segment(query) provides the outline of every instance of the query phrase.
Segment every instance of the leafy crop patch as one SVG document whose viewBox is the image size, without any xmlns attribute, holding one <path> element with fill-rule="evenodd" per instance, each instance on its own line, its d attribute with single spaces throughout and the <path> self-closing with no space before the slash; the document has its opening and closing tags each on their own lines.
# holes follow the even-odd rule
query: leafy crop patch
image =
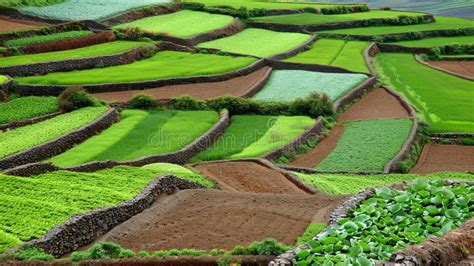
<svg viewBox="0 0 474 266">
<path fill-rule="evenodd" d="M 41 97 L 31 96 L 29 97 L 24 97 L 15 99 L 5 103 L 0 103 L 0 124 L 5 123 L 32 118 L 56 112 L 59 110 L 57 97 Z"/>
<path fill-rule="evenodd" d="M 91 35 L 94 33 L 90 31 L 81 30 L 83 31 L 75 31 L 63 32 L 45 35 L 41 35 L 35 36 L 16 39 L 6 41 L 2 44 L 6 47 L 26 46 L 31 45 L 47 42 L 57 41 L 75 38 L 83 36 Z"/>
</svg>

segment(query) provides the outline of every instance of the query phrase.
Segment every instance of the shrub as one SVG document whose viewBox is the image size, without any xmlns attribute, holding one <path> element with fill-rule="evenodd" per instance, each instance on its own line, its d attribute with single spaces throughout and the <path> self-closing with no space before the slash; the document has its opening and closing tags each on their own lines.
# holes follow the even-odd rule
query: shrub
<svg viewBox="0 0 474 266">
<path fill-rule="evenodd" d="M 153 96 L 144 93 L 140 93 L 133 96 L 127 103 L 128 107 L 134 109 L 152 109 L 157 107 L 157 103 Z"/>
<path fill-rule="evenodd" d="M 149 43 L 151 44 L 147 44 L 139 48 L 140 57 L 143 58 L 149 58 L 156 54 L 157 53 L 157 49 L 154 43 Z"/>
<path fill-rule="evenodd" d="M 271 238 L 268 238 L 261 241 L 254 241 L 247 247 L 240 246 L 236 246 L 230 253 L 232 255 L 279 255 L 291 248 L 282 244 Z"/>
<path fill-rule="evenodd" d="M 30 246 L 15 252 L 14 254 L 14 258 L 20 260 L 35 260 L 50 261 L 54 259 L 54 256 L 51 255 L 46 253 L 42 250 L 41 249 Z"/>
<path fill-rule="evenodd" d="M 383 10 L 387 11 L 391 10 L 391 7 L 387 6 L 383 7 L 380 9 Z"/>
<path fill-rule="evenodd" d="M 170 101 L 170 107 L 177 110 L 202 110 L 207 108 L 206 106 L 206 102 L 202 100 L 195 99 L 190 96 L 186 95 L 174 98 Z"/>
<path fill-rule="evenodd" d="M 144 37 L 143 34 L 143 32 L 137 27 L 128 27 L 124 29 L 120 31 L 119 30 L 120 34 L 118 34 L 119 39 L 122 39 L 135 41 L 140 39 Z"/>
<path fill-rule="evenodd" d="M 86 251 L 80 252 L 76 252 L 72 253 L 71 257 L 70 257 L 72 261 L 76 261 L 92 259 L 112 259 L 127 258 L 131 258 L 135 256 L 132 250 L 125 249 L 121 247 L 117 244 L 108 242 L 99 242 Z"/>
<path fill-rule="evenodd" d="M 73 86 L 75 87 L 70 87 L 63 91 L 60 95 L 58 99 L 59 103 L 59 107 L 62 112 L 67 112 L 75 110 L 86 107 L 100 106 L 101 104 L 96 98 L 88 94 L 83 88 L 78 86 Z"/>
<path fill-rule="evenodd" d="M 188 9 L 196 11 L 204 11 L 205 9 L 205 5 L 203 3 L 193 2 L 182 2 L 181 5 L 182 9 Z"/>
</svg>

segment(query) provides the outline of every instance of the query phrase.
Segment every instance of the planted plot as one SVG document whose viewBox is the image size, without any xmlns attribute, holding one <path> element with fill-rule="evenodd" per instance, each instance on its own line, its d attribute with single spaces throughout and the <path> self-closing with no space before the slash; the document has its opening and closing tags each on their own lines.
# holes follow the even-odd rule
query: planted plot
<svg viewBox="0 0 474 266">
<path fill-rule="evenodd" d="M 7 82 L 8 81 L 8 77 L 3 75 L 0 75 L 0 84 L 3 84 Z"/>
<path fill-rule="evenodd" d="M 320 164 L 316 166 L 316 170 L 335 171 L 382 171 L 384 167 L 401 149 L 410 133 L 413 123 L 410 119 L 382 119 L 380 120 L 375 120 L 348 122 L 344 123 L 344 131 L 335 148 Z"/>
<path fill-rule="evenodd" d="M 75 38 L 94 34 L 90 31 L 80 30 L 82 31 L 73 31 L 56 33 L 45 35 L 41 35 L 30 37 L 16 39 L 5 41 L 2 46 L 9 47 L 26 46 L 31 45 L 38 44 L 46 42 L 58 41 Z"/>
<path fill-rule="evenodd" d="M 75 165 L 93 161 L 114 160 L 121 161 L 137 159 L 145 156 L 162 154 L 180 150 L 210 129 L 218 121 L 218 116 L 216 112 L 208 111 L 179 111 L 167 110 L 153 111 L 131 110 L 124 110 L 122 113 L 122 120 L 100 134 L 91 138 L 79 145 L 62 154 L 52 158 L 50 161 L 57 165 L 66 166 Z"/>
<path fill-rule="evenodd" d="M 110 55 L 122 53 L 127 51 L 144 45 L 144 42 L 118 41 L 111 42 L 69 50 L 53 52 L 13 56 L 5 57 L 0 57 L 0 66 L 10 66 L 28 64 L 43 63 L 53 61 L 57 61 L 75 59 L 88 58 L 93 57 Z"/>
<path fill-rule="evenodd" d="M 280 2 L 276 2 L 253 0 L 226 0 L 224 4 L 221 0 L 186 0 L 183 2 L 199 2 L 211 7 L 214 6 L 220 6 L 224 5 L 236 8 L 244 7 L 248 9 L 266 9 L 270 10 L 283 9 L 295 9 L 312 8 L 317 9 L 334 7 L 339 6 L 334 4 L 314 3 L 300 3 Z M 347 5 L 350 6 L 360 6 L 358 5 Z"/>
<path fill-rule="evenodd" d="M 28 149 L 61 136 L 67 133 L 75 130 L 83 126 L 92 122 L 106 112 L 107 108 L 105 107 L 88 107 L 57 116 L 48 120 L 31 125 L 22 127 L 9 131 L 0 133 L 0 145 L 2 148 L 0 151 L 0 158 Z"/>
<path fill-rule="evenodd" d="M 62 2 L 64 0 L 4 0 L 0 5 L 9 7 L 13 7 L 32 6 L 43 6 L 50 5 Z"/>
<path fill-rule="evenodd" d="M 216 74 L 227 72 L 245 67 L 256 61 L 254 58 L 242 57 L 234 57 L 209 54 L 194 54 L 182 52 L 168 51 L 164 51 L 158 53 L 151 58 L 124 65 L 77 71 L 52 73 L 41 76 L 21 77 L 17 78 L 18 82 L 29 84 L 71 85 L 88 84 L 115 83 L 154 80 L 176 77 L 185 77 Z"/>
<path fill-rule="evenodd" d="M 137 0 L 133 1 L 125 0 L 66 0 L 63 2 L 48 6 L 36 7 L 26 7 L 20 9 L 25 13 L 37 16 L 63 20 L 88 20 L 101 19 L 132 9 L 149 5 L 166 3 L 170 1 L 162 0 Z"/>
<path fill-rule="evenodd" d="M 312 48 L 286 60 L 285 61 L 297 63 L 329 65 L 335 66 L 358 72 L 369 72 L 363 56 L 364 51 L 369 44 L 368 42 L 350 41 L 326 39 L 320 39 L 313 44 Z"/>
<path fill-rule="evenodd" d="M 207 150 L 199 154 L 192 159 L 194 162 L 225 159 L 238 158 L 258 157 L 281 147 L 288 143 L 305 131 L 310 126 L 315 122 L 310 117 L 300 116 L 256 116 L 236 115 L 231 118 L 231 124 L 222 137 L 213 145 Z"/>
<path fill-rule="evenodd" d="M 229 37 L 199 44 L 198 47 L 219 49 L 223 51 L 249 55 L 260 57 L 267 57 L 288 51 L 301 45 L 311 37 L 310 35 L 298 33 L 290 33 L 276 32 L 267 30 L 250 28 Z"/>
<path fill-rule="evenodd" d="M 335 100 L 343 96 L 350 90 L 365 81 L 368 77 L 362 74 L 343 74 L 325 73 L 296 70 L 276 70 L 273 71 L 269 80 L 265 87 L 254 96 L 254 99 L 270 101 L 290 101 L 298 98 L 302 98 L 314 92 L 327 94 L 331 100 Z"/>
<path fill-rule="evenodd" d="M 454 44 L 467 45 L 474 44 L 474 36 L 457 36 L 453 37 L 445 37 L 429 38 L 417 40 L 405 41 L 394 43 L 396 44 L 411 47 L 435 47 L 449 45 Z"/>
<path fill-rule="evenodd" d="M 474 92 L 473 90 L 474 82 L 450 75 L 423 65 L 416 62 L 412 55 L 408 54 L 378 54 L 376 58 L 380 67 L 378 71 L 387 85 L 405 96 L 416 108 L 420 117 L 428 123 L 432 132 L 474 132 L 474 113 L 472 112 Z"/>
<path fill-rule="evenodd" d="M 72 215 L 86 212 L 96 208 L 114 205 L 132 198 L 137 194 L 152 180 L 162 174 L 174 174 L 178 176 L 201 184 L 208 187 L 213 187 L 213 183 L 200 175 L 180 166 L 165 164 L 157 164 L 137 168 L 122 166 L 90 173 L 82 173 L 63 171 L 58 171 L 30 177 L 19 177 L 0 174 L 0 213 L 0 253 L 8 248 L 29 240 L 40 237 L 55 226 L 68 220 Z"/>
<path fill-rule="evenodd" d="M 32 118 L 52 113 L 59 111 L 58 101 L 56 97 L 38 97 L 33 96 L 29 97 L 24 97 L 15 99 L 5 103 L 0 103 L 0 124 Z"/>
<path fill-rule="evenodd" d="M 115 26 L 114 28 L 123 29 L 130 27 L 137 27 L 144 31 L 152 33 L 163 33 L 178 37 L 190 37 L 194 35 L 219 29 L 224 27 L 231 23 L 234 18 L 226 15 L 212 14 L 202 12 L 186 10 L 182 10 L 175 13 L 144 18 L 139 20 Z"/>
</svg>

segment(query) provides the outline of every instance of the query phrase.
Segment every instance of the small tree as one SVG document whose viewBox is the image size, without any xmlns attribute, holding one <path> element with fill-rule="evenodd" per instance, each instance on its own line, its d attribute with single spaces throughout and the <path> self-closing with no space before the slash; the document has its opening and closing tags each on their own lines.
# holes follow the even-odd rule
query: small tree
<svg viewBox="0 0 474 266">
<path fill-rule="evenodd" d="M 67 112 L 90 106 L 99 106 L 102 104 L 96 98 L 87 93 L 87 91 L 82 87 L 78 86 L 74 86 L 68 88 L 61 93 L 58 99 L 59 101 L 59 107 L 62 112 Z"/>
</svg>

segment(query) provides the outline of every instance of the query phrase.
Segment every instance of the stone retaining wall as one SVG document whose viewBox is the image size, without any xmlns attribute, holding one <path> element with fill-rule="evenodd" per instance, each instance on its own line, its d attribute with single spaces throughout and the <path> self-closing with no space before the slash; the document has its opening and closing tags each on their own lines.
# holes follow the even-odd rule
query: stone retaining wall
<svg viewBox="0 0 474 266">
<path fill-rule="evenodd" d="M 430 55 L 433 54 L 431 48 L 421 47 L 410 47 L 397 44 L 383 43 L 377 43 L 378 49 L 379 47 L 380 52 L 389 53 L 407 53 L 422 54 L 426 54 Z"/>
<path fill-rule="evenodd" d="M 305 50 L 307 47 L 312 45 L 317 39 L 317 35 L 312 35 L 308 40 L 301 45 L 288 51 L 269 57 L 269 59 L 276 60 L 280 60 L 288 58 L 293 56 Z"/>
<path fill-rule="evenodd" d="M 119 115 L 116 110 L 112 108 L 96 120 L 74 131 L 29 149 L 22 151 L 16 153 L 0 159 L 0 170 L 5 169 L 13 168 L 24 164 L 36 162 L 50 158 L 63 152 L 71 148 L 75 145 L 99 133 L 109 127 L 119 119 Z"/>
<path fill-rule="evenodd" d="M 268 78 L 269 80 L 273 70 L 271 67 L 263 74 L 263 77 L 244 92 L 240 97 L 245 98 L 251 98 L 261 90 L 267 84 Z"/>
<path fill-rule="evenodd" d="M 177 190 L 192 189 L 205 189 L 203 186 L 187 180 L 181 179 L 173 175 L 162 175 L 149 183 L 140 194 L 128 201 L 112 206 L 100 208 L 81 214 L 75 215 L 66 222 L 55 227 L 40 239 L 30 241 L 25 243 L 23 247 L 28 245 L 42 249 L 47 253 L 51 254 L 58 257 L 76 250 L 80 247 L 90 244 L 98 237 L 104 234 L 113 228 L 150 207 L 159 195 L 172 193 Z"/>
<path fill-rule="evenodd" d="M 377 43 L 373 42 L 364 50 L 364 59 L 369 71 L 372 75 L 376 75 L 377 74 L 372 64 L 373 57 L 375 57 L 377 53 L 381 52 L 380 51 L 377 45 Z"/>
<path fill-rule="evenodd" d="M 322 171 L 311 168 L 294 166 L 288 165 L 279 165 L 277 166 L 281 168 L 290 171 L 298 172 L 306 174 L 348 174 L 367 175 L 380 174 L 384 174 L 384 172 L 382 171 L 343 171 L 345 170 L 337 171 Z"/>
<path fill-rule="evenodd" d="M 18 121 L 13 121 L 8 123 L 2 124 L 0 124 L 0 131 L 5 131 L 14 129 L 20 127 L 33 124 L 49 119 L 61 114 L 61 112 L 55 112 L 53 113 L 44 115 L 37 117 L 32 118 Z"/>
<path fill-rule="evenodd" d="M 335 113 L 339 112 L 342 109 L 348 104 L 352 102 L 356 99 L 360 97 L 365 94 L 368 90 L 373 89 L 374 86 L 377 82 L 377 78 L 374 76 L 368 79 L 337 100 L 333 103 L 333 109 Z"/>
<path fill-rule="evenodd" d="M 419 55 L 420 54 L 415 54 L 415 60 L 419 63 L 436 70 L 446 73 L 450 75 L 453 75 L 457 77 L 471 81 L 474 81 L 474 78 L 469 76 L 467 76 L 454 72 L 450 71 L 440 67 L 434 66 L 425 62 Z"/>
<path fill-rule="evenodd" d="M 163 15 L 176 12 L 181 8 L 179 4 L 171 4 L 167 5 L 159 5 L 141 8 L 132 10 L 100 21 L 102 23 L 108 26 L 112 26 L 129 22 L 138 20 L 147 17 L 154 16 Z"/>
<path fill-rule="evenodd" d="M 412 118 L 413 125 L 408 137 L 402 147 L 398 154 L 391 160 L 386 164 L 384 168 L 384 172 L 387 173 L 400 172 L 399 165 L 400 161 L 401 162 L 409 156 L 412 145 L 415 143 L 417 136 L 419 120 L 415 118 Z"/>
<path fill-rule="evenodd" d="M 327 73 L 339 73 L 356 74 L 360 74 L 371 75 L 368 73 L 351 71 L 343 68 L 333 66 L 314 64 L 292 63 L 294 62 L 279 61 L 271 59 L 265 59 L 266 64 L 274 69 L 291 70 L 300 70 L 313 71 Z"/>
</svg>

